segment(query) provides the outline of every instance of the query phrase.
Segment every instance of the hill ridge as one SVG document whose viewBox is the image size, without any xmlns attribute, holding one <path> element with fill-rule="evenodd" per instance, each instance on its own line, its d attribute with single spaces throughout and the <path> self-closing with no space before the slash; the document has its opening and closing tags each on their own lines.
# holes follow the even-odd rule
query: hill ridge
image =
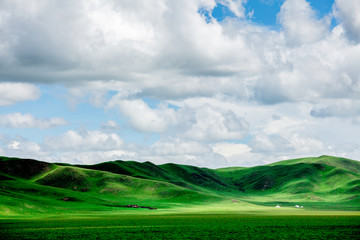
<svg viewBox="0 0 360 240">
<path fill-rule="evenodd" d="M 56 209 L 66 201 L 67 209 L 76 209 L 76 205 L 86 206 L 90 209 L 99 207 L 107 209 L 111 207 L 133 205 L 154 207 L 158 209 L 195 204 L 208 204 L 212 202 L 231 202 L 244 204 L 267 205 L 281 202 L 286 205 L 301 201 L 314 208 L 323 208 L 331 203 L 333 207 L 340 209 L 353 209 L 360 210 L 360 162 L 349 159 L 323 155 L 319 157 L 294 159 L 253 167 L 234 167 L 217 169 L 203 168 L 193 166 L 170 163 L 158 165 L 150 162 L 142 162 L 117 160 L 90 165 L 75 165 L 44 162 L 32 159 L 27 159 L 0 157 L 0 209 L 6 209 L 13 212 L 19 212 L 16 207 L 22 206 L 24 200 L 28 201 L 33 208 L 25 209 L 30 212 L 37 208 L 41 211 L 49 211 L 40 204 L 46 202 L 49 209 Z"/>
</svg>

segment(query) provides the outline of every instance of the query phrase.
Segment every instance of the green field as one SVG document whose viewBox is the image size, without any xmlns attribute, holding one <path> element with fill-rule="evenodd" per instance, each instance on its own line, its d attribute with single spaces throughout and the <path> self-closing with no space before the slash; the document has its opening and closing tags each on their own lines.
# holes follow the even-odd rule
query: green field
<svg viewBox="0 0 360 240">
<path fill-rule="evenodd" d="M 57 218 L 43 219 L 0 220 L 0 224 L 3 229 L 0 234 L 0 239 L 358 239 L 360 235 L 360 216 L 342 215 L 329 216 L 283 215 L 215 214 L 181 214 L 159 215 L 127 215 L 88 217 Z"/>
<path fill-rule="evenodd" d="M 328 156 L 288 160 L 267 165 L 247 168 L 237 167 L 218 169 L 199 168 L 194 166 L 171 164 L 156 165 L 149 162 L 119 161 L 107 162 L 94 165 L 77 165 L 48 163 L 35 160 L 0 157 L 0 239 L 129 239 L 147 238 L 152 239 L 240 239 L 290 239 L 357 239 L 360 233 L 360 162 L 352 160 Z"/>
</svg>

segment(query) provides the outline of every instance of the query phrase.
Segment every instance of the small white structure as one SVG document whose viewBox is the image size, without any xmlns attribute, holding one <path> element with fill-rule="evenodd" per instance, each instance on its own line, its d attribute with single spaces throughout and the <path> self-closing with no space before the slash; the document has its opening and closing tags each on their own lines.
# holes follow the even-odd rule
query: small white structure
<svg viewBox="0 0 360 240">
<path fill-rule="evenodd" d="M 276 205 L 276 208 L 280 208 L 280 206 L 278 205 Z"/>
<path fill-rule="evenodd" d="M 303 206 L 300 207 L 303 208 Z"/>
<path fill-rule="evenodd" d="M 295 208 L 299 208 L 300 206 L 299 205 L 295 205 Z"/>
</svg>

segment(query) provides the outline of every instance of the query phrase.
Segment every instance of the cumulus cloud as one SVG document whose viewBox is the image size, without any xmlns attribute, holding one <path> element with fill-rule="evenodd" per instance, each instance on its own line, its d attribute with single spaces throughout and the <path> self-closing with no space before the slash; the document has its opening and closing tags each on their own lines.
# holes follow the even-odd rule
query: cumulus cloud
<svg viewBox="0 0 360 240">
<path fill-rule="evenodd" d="M 95 164 L 101 162 L 119 160 L 138 160 L 137 155 L 136 153 L 122 150 L 108 150 L 106 151 L 94 151 L 72 152 L 63 152 L 57 159 L 58 163 L 59 162 L 69 163 L 70 162 L 78 164 Z"/>
<path fill-rule="evenodd" d="M 279 134 L 270 135 L 262 134 L 258 134 L 253 137 L 249 143 L 249 147 L 251 148 L 251 153 L 258 155 L 254 160 L 255 164 L 257 162 L 261 164 L 282 160 L 294 158 L 298 158 L 302 157 L 324 155 L 324 154 L 335 155 L 335 153 L 332 149 L 332 146 L 315 137 L 311 137 L 300 135 L 295 132 L 290 135 L 286 137 Z M 255 156 L 250 155 L 250 159 Z"/>
<path fill-rule="evenodd" d="M 214 152 L 217 153 L 222 156 L 226 159 L 226 163 L 227 165 L 223 167 L 236 166 L 243 166 L 241 167 L 260 165 L 266 163 L 266 157 L 261 154 L 253 153 L 250 146 L 246 144 L 231 143 L 225 142 L 222 142 L 211 145 L 211 146 Z"/>
<path fill-rule="evenodd" d="M 208 25 L 198 12 L 200 7 L 214 8 L 216 1 L 197 1 L 173 2 L 160 0 L 153 4 L 140 0 L 130 3 L 119 3 L 112 1 L 80 1 L 71 6 L 71 2 L 65 2 L 57 8 L 55 2 L 32 3 L 33 7 L 21 8 L 16 7 L 24 3 L 7 1 L 2 7 L 4 13 L 12 12 L 3 23 L 8 32 L 2 32 L 2 37 L 8 44 L 6 50 L 13 60 L 8 63 L 9 67 L 0 69 L 0 74 L 11 80 L 22 78 L 26 81 L 37 82 L 61 82 L 70 85 L 85 85 L 87 81 L 118 82 L 122 83 L 122 89 L 143 89 L 143 93 L 162 95 L 167 98 L 182 97 L 193 94 L 211 95 L 218 91 L 221 85 L 224 90 L 243 91 L 241 81 L 227 81 L 227 76 L 235 75 L 237 71 L 247 72 L 255 69 L 259 61 L 244 38 L 238 34 L 223 34 L 224 29 L 217 21 Z M 234 7 L 234 11 L 242 5 L 241 1 L 223 1 Z M 220 75 L 225 77 L 220 86 L 217 79 Z M 47 19 L 46 24 L 40 23 L 43 19 Z M 99 102 L 101 99 L 94 99 L 95 104 Z M 214 76 L 213 80 L 209 81 L 209 77 Z M 12 38 L 18 39 L 14 44 Z M 235 56 L 234 52 L 242 53 Z"/>
<path fill-rule="evenodd" d="M 197 141 L 192 141 L 184 140 L 177 138 L 164 138 L 153 144 L 149 149 L 144 151 L 139 154 L 139 158 L 144 161 L 151 161 L 159 164 L 173 162 L 184 164 L 200 166 L 205 167 L 213 167 L 228 166 L 228 164 L 223 156 L 215 152 L 207 145 Z"/>
<path fill-rule="evenodd" d="M 324 154 L 329 152 L 330 146 L 327 142 L 323 141 L 327 139 L 321 139 L 314 137 L 312 132 L 319 127 L 317 122 L 313 122 L 308 119 L 301 119 L 284 116 L 273 116 L 268 119 L 262 127 L 255 132 L 248 144 L 252 153 L 269 155 L 270 156 L 277 156 L 278 159 L 283 159 L 295 157 L 300 157 L 316 155 L 320 153 Z M 268 156 L 263 158 L 268 159 Z"/>
<path fill-rule="evenodd" d="M 248 1 L 246 0 L 221 0 L 218 2 L 228 7 L 235 15 L 236 16 L 240 18 L 244 18 L 245 16 L 245 11 L 244 4 Z"/>
<path fill-rule="evenodd" d="M 102 124 L 101 128 L 105 131 L 115 131 L 120 129 L 119 125 L 117 124 L 118 123 L 112 120 L 110 120 Z"/>
<path fill-rule="evenodd" d="M 206 165 L 206 160 L 213 166 L 244 162 L 248 165 L 308 154 L 329 153 L 346 153 L 329 149 L 333 145 L 339 147 L 351 135 L 351 142 L 359 142 L 358 137 L 353 134 L 357 129 L 347 121 L 341 122 L 342 118 L 352 118 L 354 122 L 359 122 L 357 103 L 360 93 L 360 71 L 358 65 L 360 61 L 358 2 L 349 0 L 335 1 L 334 14 L 339 24 L 330 29 L 331 13 L 321 19 L 306 0 L 285 0 L 277 19 L 283 28 L 275 30 L 252 23 L 245 15 L 246 0 L 196 0 L 192 1 L 144 0 L 122 1 L 105 0 L 61 1 L 30 1 L 6 0 L 0 3 L 0 106 L 9 106 L 19 102 L 39 99 L 40 91 L 33 83 L 63 83 L 68 90 L 68 101 L 71 106 L 85 102 L 107 111 L 118 110 L 121 119 L 129 120 L 125 125 L 110 120 L 98 127 L 102 130 L 82 131 L 68 130 L 59 136 L 47 137 L 42 144 L 9 137 L 3 141 L 0 151 L 12 154 L 22 152 L 44 157 L 54 154 L 63 160 L 69 159 L 80 162 L 91 162 L 91 159 L 132 158 L 162 162 L 174 161 L 184 163 Z M 39 118 L 28 114 L 6 114 L 0 122 L 4 127 L 24 127 L 49 128 L 66 124 L 62 118 Z M 114 132 L 129 126 L 141 134 L 157 133 L 160 139 L 152 145 L 131 147 Z M 208 21 L 198 10 L 205 9 L 210 14 L 217 4 L 225 5 L 236 17 L 228 18 L 224 21 Z M 146 99 L 156 99 L 156 106 L 149 104 Z M 341 130 L 327 131 L 341 125 Z"/>
<path fill-rule="evenodd" d="M 25 83 L 15 83 L 5 82 L 1 83 L 0 81 L 0 106 L 7 106 L 12 105 L 16 103 L 25 101 L 34 100 L 38 99 L 40 96 L 40 90 L 35 86 L 31 84 Z"/>
<path fill-rule="evenodd" d="M 98 131 L 77 131 L 69 130 L 61 135 L 47 138 L 46 137 L 42 144 L 30 141 L 22 137 L 18 136 L 14 138 L 0 134 L 0 151 L 2 155 L 36 159 L 51 162 L 59 162 L 79 164 L 93 164 L 105 161 L 112 161 L 117 159 L 134 160 L 134 159 L 138 160 L 137 153 L 124 149 L 122 140 L 115 134 L 109 134 Z"/>
<path fill-rule="evenodd" d="M 290 138 L 290 142 L 295 148 L 297 153 L 302 155 L 304 156 L 308 155 L 309 156 L 313 156 L 319 153 L 326 152 L 328 152 L 330 148 L 331 147 L 322 141 L 313 137 L 307 137 L 301 136 L 297 134 L 295 134 Z"/>
<path fill-rule="evenodd" d="M 287 49 L 279 53 L 281 57 L 274 64 L 273 69 L 258 79 L 254 87 L 255 91 L 255 97 L 264 103 L 271 104 L 292 101 L 298 102 L 319 100 L 324 99 L 336 99 L 341 98 L 356 99 L 360 92 L 359 87 L 359 80 L 360 72 L 354 65 L 359 57 L 359 45 L 349 45 L 345 39 L 341 35 L 341 29 L 334 28 L 329 37 L 321 41 L 298 48 L 293 48 Z"/>
<path fill-rule="evenodd" d="M 329 23 L 328 19 L 324 19 L 318 20 L 316 16 L 309 3 L 305 0 L 286 0 L 282 6 L 278 18 L 284 29 L 284 32 L 287 43 L 291 46 L 299 46 L 303 44 L 306 44 L 321 40 L 325 37 L 328 31 Z"/>
<path fill-rule="evenodd" d="M 234 140 L 242 139 L 248 134 L 249 124 L 245 119 L 236 115 L 230 110 L 224 110 L 208 105 L 204 105 L 197 108 L 185 108 L 178 111 L 177 125 L 180 130 L 179 135 L 186 138 L 201 141 L 211 141 Z"/>
<path fill-rule="evenodd" d="M 133 128 L 141 132 L 163 132 L 167 129 L 169 124 L 170 124 L 175 113 L 173 109 L 170 109 L 165 106 L 160 106 L 159 108 L 155 109 L 150 108 L 144 101 L 140 99 L 134 100 L 121 100 L 115 102 L 111 101 L 109 106 L 113 107 L 114 106 L 118 107 L 121 113 L 128 117 Z"/>
<path fill-rule="evenodd" d="M 186 106 L 176 109 L 163 104 L 154 108 L 149 107 L 142 99 L 128 100 L 120 100 L 116 98 L 109 101 L 109 107 L 118 107 L 121 113 L 128 117 L 131 125 L 136 130 L 142 132 L 152 132 L 165 133 L 173 136 L 200 141 L 212 141 L 227 140 L 242 139 L 248 134 L 249 124 L 243 117 L 238 116 L 232 111 L 228 109 L 226 110 L 206 104 L 196 107 Z"/>
<path fill-rule="evenodd" d="M 321 118 L 332 117 L 340 117 L 351 118 L 355 117 L 360 116 L 360 101 L 344 99 L 339 99 L 335 101 L 331 101 L 328 103 L 324 104 L 320 104 L 312 109 L 310 113 L 313 117 Z"/>
<path fill-rule="evenodd" d="M 225 157 L 229 157 L 243 154 L 250 151 L 251 150 L 248 145 L 244 144 L 229 143 L 225 142 L 220 142 L 222 143 L 219 143 L 212 145 L 212 149 L 216 152 L 224 156 Z"/>
<path fill-rule="evenodd" d="M 278 135 L 272 135 L 258 134 L 251 140 L 249 144 L 252 150 L 252 151 L 256 152 L 267 153 L 271 153 L 276 152 L 281 153 L 294 151 L 288 140 Z"/>
<path fill-rule="evenodd" d="M 11 128 L 38 128 L 43 129 L 52 128 L 65 125 L 68 123 L 62 118 L 37 118 L 31 115 L 32 114 L 11 113 L 13 114 L 0 115 L 0 126 Z"/>
<path fill-rule="evenodd" d="M 79 152 L 94 151 L 98 151 L 105 150 L 103 151 L 114 150 L 118 150 L 122 148 L 123 141 L 117 134 L 113 133 L 107 133 L 100 131 L 85 131 L 87 130 L 79 131 L 70 130 L 58 136 L 47 137 L 44 141 L 44 147 L 51 150 L 62 151 L 67 152 L 72 151 Z"/>
<path fill-rule="evenodd" d="M 176 138 L 166 138 L 168 139 L 163 139 L 153 144 L 151 148 L 152 149 L 151 153 L 154 153 L 156 156 L 161 155 L 201 155 L 210 151 L 212 150 L 207 146 L 199 142 L 193 141 L 186 141 Z"/>
<path fill-rule="evenodd" d="M 359 14 L 360 8 L 360 3 L 359 1 L 347 0 L 336 0 L 335 3 L 336 8 L 334 10 L 334 14 L 344 27 L 346 31 L 346 32 L 351 39 L 357 42 L 360 42 L 360 18 Z"/>
<path fill-rule="evenodd" d="M 20 142 L 17 141 L 13 141 L 9 143 L 8 146 L 9 149 L 20 149 Z"/>
<path fill-rule="evenodd" d="M 76 86 L 80 93 L 74 93 L 75 98 L 84 96 L 80 90 L 97 87 L 89 100 L 96 106 L 103 106 L 106 101 L 106 92 L 110 90 L 137 91 L 139 97 L 149 97 L 164 100 L 203 96 L 212 97 L 220 93 L 247 100 L 254 100 L 272 104 L 278 102 L 311 100 L 315 98 L 339 96 L 356 85 L 359 74 L 358 69 L 346 63 L 346 59 L 353 59 L 347 63 L 355 63 L 359 56 L 356 46 L 350 46 L 341 34 L 337 35 L 329 31 L 328 17 L 320 19 L 305 0 L 291 0 L 285 1 L 279 14 L 279 20 L 283 25 L 283 31 L 275 31 L 236 18 L 220 23 L 216 21 L 207 22 L 198 12 L 200 8 L 213 9 L 217 2 L 213 0 L 183 1 L 184 2 L 159 0 L 152 4 L 142 0 L 135 0 L 131 2 L 108 1 L 46 2 L 29 2 L 27 7 L 18 7 L 23 3 L 19 1 L 5 1 L 1 3 L 2 28 L 7 30 L 0 33 L 3 44 L 2 49 L 7 55 L 4 67 L 0 68 L 0 76 L 10 81 L 49 82 L 63 82 L 72 89 Z M 243 16 L 243 8 L 247 1 L 225 0 L 218 2 L 226 6 L 238 16 Z M 353 90 L 355 96 L 360 90 Z"/>
<path fill-rule="evenodd" d="M 40 144 L 30 141 L 22 137 L 18 136 L 16 138 L 12 138 L 8 136 L 7 137 L 0 139 L 0 148 L 3 154 L 7 156 L 13 156 L 17 157 L 38 159 L 46 161 L 54 161 L 55 157 L 43 150 Z"/>
<path fill-rule="evenodd" d="M 281 117 L 273 116 L 269 122 L 264 126 L 263 131 L 266 135 L 283 134 L 281 135 L 287 136 L 293 132 L 297 132 L 302 129 L 311 124 L 307 120 L 303 120 L 291 118 L 286 116 Z"/>
</svg>

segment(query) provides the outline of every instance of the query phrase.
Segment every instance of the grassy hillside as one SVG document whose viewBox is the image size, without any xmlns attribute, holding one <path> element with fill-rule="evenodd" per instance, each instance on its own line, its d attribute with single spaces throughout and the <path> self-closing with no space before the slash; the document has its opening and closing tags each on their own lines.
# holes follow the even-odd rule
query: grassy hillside
<svg viewBox="0 0 360 240">
<path fill-rule="evenodd" d="M 48 163 L 30 159 L 22 159 L 14 158 L 0 157 L 0 172 L 1 176 L 4 176 L 4 174 L 15 177 L 20 178 L 27 179 L 31 179 L 41 174 L 49 171 L 55 167 L 55 165 L 53 164 Z"/>
<path fill-rule="evenodd" d="M 296 194 L 303 193 L 308 193 L 331 194 L 335 192 L 344 194 L 347 193 L 356 193 L 359 185 L 358 182 L 360 175 L 360 165 L 358 161 L 327 156 L 322 156 L 317 158 L 306 158 L 282 161 L 267 165 L 248 168 L 234 167 L 214 170 L 205 168 L 175 164 L 155 165 L 149 162 L 144 163 L 119 161 L 109 162 L 87 166 L 78 166 L 83 168 L 108 171 L 114 173 L 120 173 L 135 177 L 169 182 L 189 189 L 206 192 L 219 192 L 228 194 L 255 193 L 263 194 L 286 193 Z"/>
<path fill-rule="evenodd" d="M 123 206 L 130 205 L 137 205 L 145 207 L 168 208 L 173 205 L 195 203 L 201 204 L 222 201 L 224 197 L 217 195 L 188 189 L 163 181 L 151 180 L 133 177 L 121 174 L 116 174 L 104 171 L 86 169 L 73 166 L 50 164 L 34 160 L 30 160 L 2 157 L 0 163 L 0 209 L 2 213 L 14 214 L 18 213 L 27 214 L 34 213 L 69 212 L 74 210 L 89 211 L 106 211 Z M 25 169 L 32 164 L 29 173 Z"/>
<path fill-rule="evenodd" d="M 236 189 L 233 184 L 226 179 L 219 177 L 215 170 L 204 168 L 200 168 L 192 166 L 176 164 L 171 163 L 162 165 L 158 165 L 148 162 L 143 163 L 131 161 L 114 161 L 110 162 L 107 162 L 94 165 L 78 165 L 78 167 L 89 169 L 106 171 L 118 174 L 122 174 L 134 177 L 168 182 L 188 189 L 208 192 L 219 191 L 231 191 Z"/>
<path fill-rule="evenodd" d="M 190 208 L 208 205 L 227 206 L 248 209 L 258 206 L 266 206 L 273 207 L 278 204 L 284 207 L 292 207 L 296 204 L 304 205 L 308 209 L 355 210 L 360 210 L 360 162 L 351 160 L 327 156 L 323 156 L 316 158 L 306 158 L 282 161 L 268 165 L 246 168 L 237 167 L 218 169 L 210 169 L 184 165 L 172 164 L 156 165 L 149 162 L 142 163 L 138 162 L 115 161 L 102 163 L 94 165 L 84 165 L 54 164 L 28 159 L 23 159 L 0 157 L 0 214 L 5 215 L 18 214 L 83 212 L 126 210 L 138 210 L 124 206 L 133 205 L 162 209 L 183 208 Z"/>
<path fill-rule="evenodd" d="M 253 192 L 262 191 L 266 193 L 271 193 L 284 192 L 296 194 L 309 192 L 324 193 L 330 193 L 336 189 L 340 193 L 351 193 L 352 191 L 356 191 L 356 180 L 360 177 L 359 173 L 353 172 L 342 168 L 320 163 L 303 163 L 301 162 L 297 163 L 284 165 L 280 164 L 261 166 L 230 171 L 217 170 L 219 175 L 232 180 L 241 192 Z"/>
</svg>

